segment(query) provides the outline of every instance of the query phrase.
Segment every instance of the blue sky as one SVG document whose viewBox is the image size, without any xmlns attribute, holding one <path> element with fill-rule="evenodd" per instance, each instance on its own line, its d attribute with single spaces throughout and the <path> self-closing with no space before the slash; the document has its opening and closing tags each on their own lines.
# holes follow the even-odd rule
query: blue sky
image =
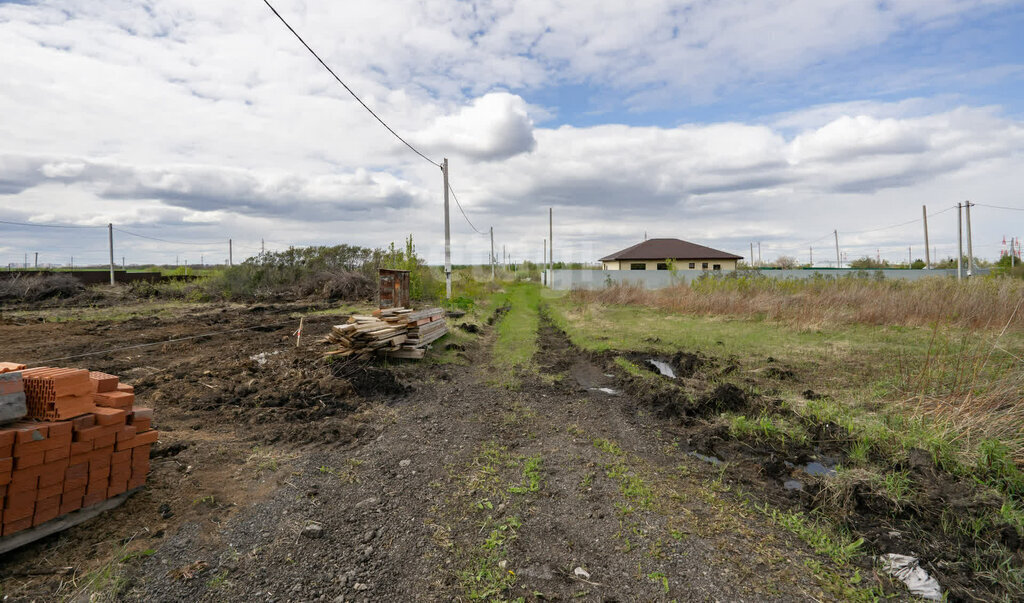
<svg viewBox="0 0 1024 603">
<path fill-rule="evenodd" d="M 591 261 L 650 236 L 674 236 L 748 256 L 750 243 L 760 241 L 764 258 L 807 254 L 806 244 L 837 228 L 846 256 L 922 257 L 921 206 L 938 213 L 967 198 L 982 204 L 973 214 L 977 255 L 997 258 L 1003 236 L 1024 236 L 1023 213 L 994 207 L 1022 207 L 1018 172 L 1024 155 L 1024 6 L 1017 0 L 834 0 L 657 0 L 558 4 L 545 1 L 432 3 L 398 0 L 344 6 L 324 1 L 279 0 L 274 4 L 362 98 L 432 160 L 451 159 L 453 185 L 473 222 L 518 258 L 539 259 L 548 207 L 555 207 L 557 259 Z M 59 0 L 51 2 L 0 2 L 0 113 L 0 206 L 7 221 L 93 226 L 74 238 L 57 229 L 0 225 L 0 266 L 40 250 L 44 263 L 103 261 L 103 226 L 121 227 L 117 248 L 132 262 L 223 257 L 228 236 L 243 256 L 261 247 L 345 243 L 382 247 L 411 233 L 431 262 L 442 258 L 439 170 L 398 143 L 326 74 L 261 2 Z M 484 261 L 489 243 L 455 213 L 453 249 L 458 262 Z M 936 215 L 931 238 L 940 256 L 954 253 L 955 213 Z"/>
</svg>

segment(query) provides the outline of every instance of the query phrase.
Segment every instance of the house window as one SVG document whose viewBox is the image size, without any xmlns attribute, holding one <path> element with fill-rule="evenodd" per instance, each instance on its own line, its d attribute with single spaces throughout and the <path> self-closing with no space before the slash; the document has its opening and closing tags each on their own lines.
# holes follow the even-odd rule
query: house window
<svg viewBox="0 0 1024 603">
<path fill-rule="evenodd" d="M 695 262 L 689 262 L 689 269 L 695 269 L 696 266 Z"/>
<path fill-rule="evenodd" d="M 646 263 L 631 263 L 630 266 L 630 270 L 646 270 Z"/>
<path fill-rule="evenodd" d="M 714 264 L 713 266 L 713 270 L 721 270 L 721 265 L 719 264 Z"/>
<path fill-rule="evenodd" d="M 709 265 L 708 262 L 703 262 L 702 264 L 702 268 L 703 270 L 707 270 Z"/>
<path fill-rule="evenodd" d="M 668 270 L 668 264 L 666 263 L 658 263 L 657 266 L 657 270 Z"/>
</svg>

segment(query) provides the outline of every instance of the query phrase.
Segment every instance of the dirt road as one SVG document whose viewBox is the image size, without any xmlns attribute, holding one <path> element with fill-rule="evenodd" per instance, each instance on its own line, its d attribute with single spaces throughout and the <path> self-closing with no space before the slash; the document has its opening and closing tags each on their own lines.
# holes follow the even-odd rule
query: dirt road
<svg viewBox="0 0 1024 603">
<path fill-rule="evenodd" d="M 804 600 L 837 598 L 826 577 L 843 572 L 739 498 L 718 467 L 689 454 L 669 422 L 620 390 L 613 365 L 573 350 L 558 330 L 544 326 L 535 374 L 522 374 L 515 389 L 494 384 L 488 357 L 494 334 L 488 329 L 466 347 L 462 363 L 364 367 L 322 363 L 315 347 L 294 349 L 288 308 L 249 309 L 227 307 L 119 322 L 25 323 L 0 325 L 5 355 L 35 359 L 42 340 L 51 358 L 97 349 L 97 340 L 153 341 L 261 324 L 266 326 L 155 347 L 94 356 L 78 362 L 134 381 L 141 401 L 155 406 L 162 435 L 149 486 L 124 506 L 96 520 L 3 557 L 2 592 L 13 600 L 106 599 L 141 601 L 220 600 L 343 601 L 489 599 L 643 601 L 666 600 Z M 310 342 L 338 317 L 307 321 Z"/>
</svg>

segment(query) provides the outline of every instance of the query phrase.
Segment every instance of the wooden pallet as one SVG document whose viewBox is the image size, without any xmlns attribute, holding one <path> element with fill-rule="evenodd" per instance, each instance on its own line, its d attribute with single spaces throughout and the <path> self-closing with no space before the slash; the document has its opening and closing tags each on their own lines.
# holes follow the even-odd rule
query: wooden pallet
<svg viewBox="0 0 1024 603">
<path fill-rule="evenodd" d="M 64 530 L 94 518 L 106 511 L 113 509 L 121 505 L 133 494 L 143 488 L 140 486 L 91 506 L 71 512 L 36 526 L 0 538 L 0 555 L 50 535 Z"/>
</svg>

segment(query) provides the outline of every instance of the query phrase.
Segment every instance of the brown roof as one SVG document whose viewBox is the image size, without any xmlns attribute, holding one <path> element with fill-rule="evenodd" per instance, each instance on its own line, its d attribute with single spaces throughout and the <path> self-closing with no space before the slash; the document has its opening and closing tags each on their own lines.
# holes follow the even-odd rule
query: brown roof
<svg viewBox="0 0 1024 603">
<path fill-rule="evenodd" d="M 648 240 L 605 257 L 599 261 L 632 260 L 655 260 L 674 259 L 678 260 L 715 259 L 743 259 L 737 255 L 678 239 L 659 238 Z"/>
</svg>

